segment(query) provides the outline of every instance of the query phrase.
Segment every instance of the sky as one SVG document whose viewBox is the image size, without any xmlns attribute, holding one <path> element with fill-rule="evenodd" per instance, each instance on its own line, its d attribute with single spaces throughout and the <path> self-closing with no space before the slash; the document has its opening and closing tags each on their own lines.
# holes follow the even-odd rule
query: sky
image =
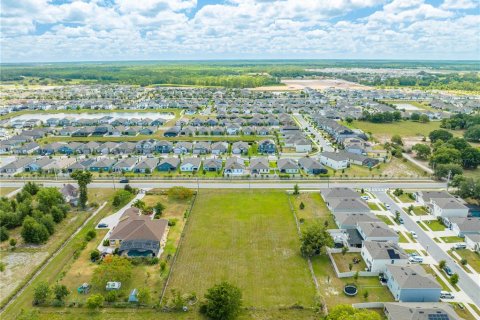
<svg viewBox="0 0 480 320">
<path fill-rule="evenodd" d="M 2 63 L 13 62 L 113 61 L 120 60 L 294 59 L 402 59 L 425 60 L 480 60 L 480 0 L 253 0 L 88 0 L 80 1 L 58 0 L 0 0 L 0 58 Z"/>
</svg>

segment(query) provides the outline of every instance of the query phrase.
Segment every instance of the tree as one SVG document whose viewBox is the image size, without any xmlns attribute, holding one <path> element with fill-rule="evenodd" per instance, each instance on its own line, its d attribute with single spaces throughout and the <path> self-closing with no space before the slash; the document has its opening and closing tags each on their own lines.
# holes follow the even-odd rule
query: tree
<svg viewBox="0 0 480 320">
<path fill-rule="evenodd" d="M 460 151 L 454 148 L 445 146 L 443 146 L 434 151 L 434 152 L 430 158 L 430 164 L 431 166 L 435 166 L 438 164 L 456 163 L 459 164 L 461 163 L 462 155 Z"/>
<path fill-rule="evenodd" d="M 132 207 L 135 207 L 139 209 L 140 211 L 144 211 L 146 207 L 146 206 L 145 202 L 139 199 L 137 199 L 132 205 Z"/>
<path fill-rule="evenodd" d="M 90 260 L 93 261 L 97 261 L 100 257 L 100 251 L 97 249 L 90 251 Z"/>
<path fill-rule="evenodd" d="M 396 188 L 393 192 L 394 195 L 398 197 L 402 195 L 404 193 L 403 189 L 399 188 Z"/>
<path fill-rule="evenodd" d="M 79 187 L 80 196 L 79 197 L 79 201 L 81 208 L 85 208 L 88 200 L 88 196 L 87 185 L 91 183 L 92 181 L 92 173 L 88 171 L 76 171 L 70 174 L 70 176 L 75 180 L 76 180 Z"/>
<path fill-rule="evenodd" d="M 299 206 L 300 210 L 303 210 L 305 207 L 304 203 L 302 201 Z"/>
<path fill-rule="evenodd" d="M 17 244 L 17 240 L 15 238 L 11 238 L 9 241 L 9 243 L 11 247 L 12 251 L 15 250 L 16 244 Z"/>
<path fill-rule="evenodd" d="M 49 237 L 49 232 L 46 227 L 42 224 L 38 222 L 32 217 L 29 216 L 24 219 L 21 231 L 21 235 L 25 242 L 30 243 L 37 244 L 44 243 Z"/>
<path fill-rule="evenodd" d="M 164 210 L 165 210 L 165 206 L 160 202 L 157 202 L 154 207 L 155 215 L 161 216 L 162 215 Z"/>
<path fill-rule="evenodd" d="M 419 121 L 420 119 L 420 114 L 418 113 L 412 113 L 410 117 L 411 120 L 414 121 Z"/>
<path fill-rule="evenodd" d="M 439 129 L 431 132 L 430 131 L 429 138 L 432 143 L 433 143 L 437 141 L 438 140 L 446 141 L 450 140 L 453 136 L 453 134 L 446 130 L 440 129 Z"/>
<path fill-rule="evenodd" d="M 419 143 L 417 144 L 415 144 L 412 148 L 412 150 L 416 152 L 416 156 L 417 158 L 425 160 L 430 156 L 431 152 L 431 148 L 427 145 Z"/>
<path fill-rule="evenodd" d="M 144 287 L 145 288 L 140 288 L 138 292 L 137 297 L 139 303 L 144 305 L 150 303 L 151 299 L 150 291 L 149 289 Z"/>
<path fill-rule="evenodd" d="M 93 276 L 93 283 L 99 287 L 104 288 L 107 282 L 111 281 L 115 281 L 124 283 L 131 279 L 132 271 L 132 266 L 130 260 L 124 257 L 114 256 L 108 256 L 103 259 L 102 265 L 101 263 L 94 271 Z"/>
<path fill-rule="evenodd" d="M 215 320 L 225 320 L 234 319 L 239 314 L 242 303 L 242 294 L 239 288 L 227 282 L 223 282 L 216 285 L 209 289 L 205 295 L 205 301 L 200 310 L 208 317 Z"/>
<path fill-rule="evenodd" d="M 38 185 L 36 183 L 32 182 L 27 182 L 22 189 L 22 191 L 24 191 L 33 196 L 37 194 L 40 189 Z"/>
<path fill-rule="evenodd" d="M 1 226 L 0 229 L 0 242 L 1 242 L 5 241 L 9 239 L 9 233 L 6 227 L 5 226 Z"/>
<path fill-rule="evenodd" d="M 103 306 L 104 301 L 104 297 L 100 294 L 92 294 L 86 301 L 86 306 L 90 309 L 97 309 Z"/>
<path fill-rule="evenodd" d="M 34 305 L 39 305 L 45 303 L 51 293 L 50 288 L 47 282 L 43 281 L 38 283 L 36 287 L 34 289 L 34 294 L 33 301 Z"/>
<path fill-rule="evenodd" d="M 319 223 L 315 223 L 307 228 L 303 233 L 301 239 L 302 243 L 301 246 L 301 252 L 304 257 L 312 257 L 321 254 L 323 249 L 326 247 L 332 247 L 334 243 L 331 235 L 327 232 L 326 228 Z"/>
<path fill-rule="evenodd" d="M 65 201 L 63 196 L 57 188 L 53 187 L 42 187 L 35 197 L 38 202 L 38 209 L 46 214 L 51 212 L 53 207 L 60 207 L 65 205 Z"/>
<path fill-rule="evenodd" d="M 480 152 L 477 148 L 471 147 L 466 147 L 462 152 L 462 162 L 463 168 L 468 169 L 476 169 L 480 163 Z"/>
<path fill-rule="evenodd" d="M 398 145 L 403 145 L 403 143 L 402 139 L 400 135 L 393 135 L 391 139 L 392 143 L 394 143 Z"/>
<path fill-rule="evenodd" d="M 480 178 L 475 179 L 471 178 L 466 178 L 462 176 L 456 176 L 453 181 L 452 185 L 457 185 L 457 193 L 460 197 L 465 198 L 470 198 L 478 200 L 480 200 Z M 458 181 L 457 181 L 456 177 L 459 177 Z"/>
<path fill-rule="evenodd" d="M 445 260 L 441 260 L 440 262 L 439 260 L 439 268 L 442 269 L 446 266 L 446 261 Z"/>
<path fill-rule="evenodd" d="M 357 309 L 350 305 L 337 305 L 330 310 L 329 309 L 329 313 L 326 319 L 329 320 L 356 320 L 360 319 L 365 320 L 382 320 L 381 316 L 377 312 L 366 309 Z"/>
<path fill-rule="evenodd" d="M 125 190 L 118 190 L 115 194 L 112 203 L 114 207 L 120 207 L 125 205 L 129 202 L 132 197 L 132 194 L 129 192 Z"/>
<path fill-rule="evenodd" d="M 70 294 L 70 292 L 65 285 L 56 284 L 53 289 L 53 293 L 54 293 L 56 299 L 60 301 L 63 301 L 64 298 Z"/>
<path fill-rule="evenodd" d="M 300 189 L 298 185 L 299 184 L 295 184 L 293 190 L 293 195 L 299 195 L 300 191 Z"/>
<path fill-rule="evenodd" d="M 348 124 L 351 124 L 353 122 L 353 118 L 349 117 L 348 117 L 345 119 Z"/>
<path fill-rule="evenodd" d="M 456 285 L 458 283 L 459 279 L 459 275 L 456 273 L 454 273 L 450 278 L 449 280 L 452 285 Z"/>
<path fill-rule="evenodd" d="M 469 141 L 474 142 L 480 142 L 480 124 L 478 124 L 468 128 L 464 133 L 464 138 Z"/>
<path fill-rule="evenodd" d="M 430 122 L 430 118 L 425 114 L 423 114 L 419 117 L 419 121 L 422 123 L 426 123 Z"/>
<path fill-rule="evenodd" d="M 463 170 L 461 166 L 457 164 L 440 164 L 436 165 L 434 172 L 434 176 L 438 179 L 445 178 L 450 174 L 451 179 L 452 178 L 457 175 L 461 175 L 463 172 Z"/>
</svg>

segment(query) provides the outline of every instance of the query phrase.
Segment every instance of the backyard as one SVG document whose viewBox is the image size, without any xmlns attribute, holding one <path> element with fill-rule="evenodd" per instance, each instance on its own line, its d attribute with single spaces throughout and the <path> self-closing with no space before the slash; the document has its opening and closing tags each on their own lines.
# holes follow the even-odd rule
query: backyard
<svg viewBox="0 0 480 320">
<path fill-rule="evenodd" d="M 332 254 L 336 264 L 339 272 L 360 271 L 364 271 L 366 267 L 365 263 L 359 252 L 356 253 L 352 252 L 348 252 L 344 254 L 342 253 L 336 253 Z M 354 263 L 354 260 L 360 261 L 358 263 Z M 350 268 L 351 265 L 351 270 Z"/>
<path fill-rule="evenodd" d="M 182 293 L 194 292 L 201 297 L 209 287 L 223 280 L 227 280 L 241 288 L 244 299 L 244 305 L 267 308 L 292 305 L 296 303 L 306 306 L 313 306 L 315 291 L 306 261 L 300 256 L 299 248 L 300 244 L 293 216 L 289 207 L 287 194 L 283 191 L 201 190 L 191 214 L 184 241 L 175 264 L 168 289 L 177 289 Z"/>
<path fill-rule="evenodd" d="M 296 212 L 297 218 L 299 219 L 300 225 L 302 229 L 310 225 L 314 222 L 318 221 L 323 224 L 327 222 L 329 228 L 335 228 L 335 223 L 332 215 L 326 205 L 324 201 L 319 192 L 305 192 L 298 195 L 289 195 L 289 198 Z M 300 209 L 300 205 L 302 202 L 304 205 L 304 209 Z"/>
</svg>

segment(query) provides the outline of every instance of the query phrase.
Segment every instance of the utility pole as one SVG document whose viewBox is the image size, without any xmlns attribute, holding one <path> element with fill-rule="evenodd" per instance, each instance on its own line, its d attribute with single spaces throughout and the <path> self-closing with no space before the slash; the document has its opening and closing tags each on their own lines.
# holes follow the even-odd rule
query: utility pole
<svg viewBox="0 0 480 320">
<path fill-rule="evenodd" d="M 451 170 L 449 170 L 447 178 L 447 193 L 448 191 L 449 185 L 451 177 Z"/>
</svg>

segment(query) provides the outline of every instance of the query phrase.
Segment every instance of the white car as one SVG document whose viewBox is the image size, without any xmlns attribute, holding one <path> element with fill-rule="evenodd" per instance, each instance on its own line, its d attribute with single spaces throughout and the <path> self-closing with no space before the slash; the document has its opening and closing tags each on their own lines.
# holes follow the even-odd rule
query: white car
<svg viewBox="0 0 480 320">
<path fill-rule="evenodd" d="M 368 199 L 369 201 L 369 196 L 361 196 L 362 199 L 367 201 Z"/>
<path fill-rule="evenodd" d="M 410 233 L 414 239 L 417 239 L 418 237 L 416 233 L 417 232 L 411 231 L 410 232 Z"/>
<path fill-rule="evenodd" d="M 423 258 L 419 256 L 413 256 L 411 257 L 407 260 L 411 263 L 423 263 Z"/>
<path fill-rule="evenodd" d="M 390 205 L 385 203 L 386 204 L 384 204 L 387 209 L 390 209 Z"/>
<path fill-rule="evenodd" d="M 450 292 L 446 291 L 441 291 L 440 298 L 443 299 L 454 299 L 454 295 Z"/>
</svg>

